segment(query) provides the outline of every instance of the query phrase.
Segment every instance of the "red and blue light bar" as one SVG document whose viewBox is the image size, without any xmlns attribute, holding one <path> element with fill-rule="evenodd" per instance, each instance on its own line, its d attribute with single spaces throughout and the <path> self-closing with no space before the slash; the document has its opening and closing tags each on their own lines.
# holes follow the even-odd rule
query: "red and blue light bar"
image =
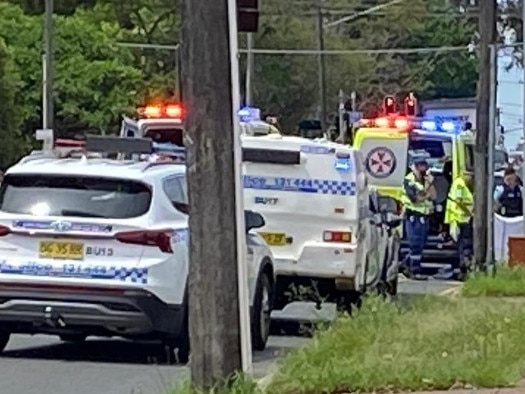
<svg viewBox="0 0 525 394">
<path fill-rule="evenodd" d="M 184 111 L 182 105 L 175 103 L 152 103 L 146 105 L 137 107 L 136 111 L 140 119 L 141 118 L 153 119 L 168 118 L 177 119 L 181 120 L 184 116 Z"/>
<path fill-rule="evenodd" d="M 464 122 L 456 117 L 419 118 L 409 118 L 401 116 L 397 116 L 393 117 L 384 117 L 361 119 L 360 123 L 360 127 L 383 129 L 389 129 L 388 132 L 392 129 L 403 131 L 421 130 L 431 132 L 458 133 L 462 131 L 464 126 Z"/>
</svg>

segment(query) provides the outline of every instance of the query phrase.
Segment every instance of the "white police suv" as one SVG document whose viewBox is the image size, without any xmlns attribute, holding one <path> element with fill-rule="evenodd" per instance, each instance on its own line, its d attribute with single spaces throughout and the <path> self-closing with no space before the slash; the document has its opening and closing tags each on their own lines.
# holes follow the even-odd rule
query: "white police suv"
<svg viewBox="0 0 525 394">
<path fill-rule="evenodd" d="M 185 166 L 168 162 L 140 161 L 89 157 L 88 152 L 77 157 L 59 158 L 49 152 L 27 156 L 7 171 L 0 189 L 0 350 L 4 350 L 12 333 L 40 333 L 56 335 L 66 341 L 80 341 L 91 335 L 102 336 L 120 336 L 132 339 L 158 339 L 178 350 L 178 361 L 185 362 L 189 354 L 187 292 L 188 262 L 188 225 Z M 252 311 L 252 342 L 256 350 L 264 349 L 268 338 L 274 281 L 272 254 L 260 236 L 248 230 L 264 226 L 262 215 L 246 210 L 249 283 Z M 147 151 L 152 145 L 150 140 L 108 138 L 100 145 L 107 146 L 112 140 L 121 146 L 117 152 Z M 150 144 L 148 149 L 136 149 L 140 145 Z M 123 148 L 123 141 L 131 145 Z M 86 149 L 90 151 L 88 138 Z"/>
</svg>

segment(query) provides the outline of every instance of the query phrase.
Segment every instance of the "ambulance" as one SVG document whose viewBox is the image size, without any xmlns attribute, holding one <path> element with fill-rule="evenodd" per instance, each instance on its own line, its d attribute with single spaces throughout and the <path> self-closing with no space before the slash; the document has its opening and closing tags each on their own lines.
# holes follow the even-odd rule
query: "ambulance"
<svg viewBox="0 0 525 394">
<path fill-rule="evenodd" d="M 433 213 L 430 222 L 429 235 L 421 267 L 431 272 L 445 267 L 458 258 L 456 245 L 445 235 L 447 230 L 444 220 L 447 198 L 453 180 L 462 175 L 464 170 L 474 171 L 474 133 L 469 130 L 465 131 L 461 119 L 451 117 L 430 119 L 395 113 L 371 119 L 362 119 L 354 136 L 354 147 L 363 153 L 365 167 L 371 183 L 381 196 L 381 207 L 401 215 L 402 209 L 400 199 L 403 193 L 403 178 L 409 173 L 410 157 L 424 155 L 428 158 L 430 172 L 433 176 L 437 194 Z M 403 243 L 401 252 L 403 256 L 408 252 L 406 238 Z"/>
</svg>

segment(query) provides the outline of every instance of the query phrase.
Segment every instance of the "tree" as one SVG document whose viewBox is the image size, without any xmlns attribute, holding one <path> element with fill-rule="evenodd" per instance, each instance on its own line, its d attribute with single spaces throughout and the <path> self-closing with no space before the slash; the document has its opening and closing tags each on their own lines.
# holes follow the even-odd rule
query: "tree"
<svg viewBox="0 0 525 394">
<path fill-rule="evenodd" d="M 357 91 L 361 110 L 377 112 L 384 94 L 404 94 L 409 91 L 413 91 L 422 98 L 473 96 L 475 92 L 476 62 L 466 53 L 411 55 L 400 54 L 333 56 L 327 56 L 328 80 L 328 103 L 333 115 L 337 110 L 337 92 L 341 89 L 346 92 Z M 358 18 L 326 30 L 326 49 L 365 49 L 404 48 L 449 45 L 467 46 L 472 39 L 476 27 L 456 9 L 444 6 L 441 0 L 416 0 L 411 2 L 402 2 L 378 12 Z M 285 128 L 294 127 L 298 120 L 312 114 L 318 102 L 317 73 L 315 56 L 276 56 L 256 55 L 255 98 L 257 105 L 270 112 L 276 112 L 283 117 Z M 280 2 L 273 0 L 266 0 L 262 5 L 261 31 L 255 37 L 256 47 L 277 49 L 316 48 L 314 20 L 316 10 L 314 2 Z M 340 18 L 346 9 L 348 15 L 368 9 L 374 5 L 368 1 L 324 0 L 324 6 L 328 22 Z M 411 23 L 398 23 L 409 15 Z"/>
<path fill-rule="evenodd" d="M 432 67 L 425 76 L 433 83 L 427 91 L 421 93 L 422 98 L 451 98 L 472 97 L 476 95 L 477 70 L 479 62 L 475 54 L 466 50 L 426 55 L 431 61 Z M 472 18 L 471 14 L 455 7 L 447 6 L 440 0 L 432 0 L 427 3 L 431 17 L 425 19 L 423 27 L 414 37 L 411 45 L 418 47 L 437 47 L 441 46 L 460 47 L 466 47 L 470 43 L 475 41 L 477 29 L 477 18 Z"/>
<path fill-rule="evenodd" d="M 108 121 L 116 128 L 119 113 L 148 98 L 170 96 L 178 87 L 175 51 L 117 48 L 114 44 L 118 41 L 174 45 L 178 43 L 181 18 L 180 0 L 139 0 L 131 2 L 110 0 L 63 0 L 56 5 L 64 16 L 57 17 L 57 96 L 58 126 L 62 129 L 85 127 L 101 128 Z M 337 111 L 337 94 L 340 88 L 347 94 L 356 90 L 361 110 L 375 112 L 384 94 L 414 92 L 422 98 L 473 96 L 475 92 L 476 61 L 467 51 L 444 54 L 327 56 L 327 89 L 329 110 L 334 115 Z M 459 3 L 464 0 L 451 0 L 451 7 L 442 0 L 414 0 L 397 4 L 326 30 L 326 49 L 356 49 L 467 45 L 473 38 L 477 22 L 476 10 Z M 286 131 L 293 129 L 300 120 L 314 115 L 319 102 L 316 58 L 312 56 L 255 55 L 254 102 L 265 111 L 279 114 Z M 33 130 L 40 122 L 40 85 L 41 21 L 37 16 L 26 15 L 16 6 L 0 3 L 0 36 L 5 38 L 22 78 L 21 100 L 25 130 Z M 256 48 L 289 49 L 311 49 L 316 47 L 315 19 L 317 10 L 315 0 L 261 1 L 261 27 L 255 38 Z M 365 0 L 323 0 L 323 11 L 327 22 L 368 9 L 380 2 Z M 31 13 L 38 13 L 38 2 L 31 0 L 11 0 Z M 516 15 L 516 1 L 507 1 L 507 16 Z M 96 89 L 102 78 L 108 82 L 120 80 L 111 87 Z M 245 69 L 245 57 L 241 57 L 241 70 Z M 408 16 L 411 23 L 402 23 Z M 506 19 L 515 25 L 516 20 Z"/>
<path fill-rule="evenodd" d="M 2 142 L 2 146 L 0 150 L 0 168 L 4 169 L 23 154 L 28 145 L 28 141 L 19 133 L 19 129 L 22 119 L 16 105 L 16 94 L 21 82 L 19 76 L 15 72 L 13 63 L 4 41 L 0 37 L 0 135 L 0 139 Z"/>
<path fill-rule="evenodd" d="M 56 33 L 55 105 L 57 117 L 56 128 L 58 132 L 84 130 L 98 131 L 112 125 L 117 126 L 121 114 L 132 109 L 139 93 L 143 88 L 143 75 L 140 69 L 133 66 L 134 60 L 130 50 L 114 46 L 120 31 L 116 23 L 104 22 L 93 24 L 94 16 L 92 10 L 80 10 L 71 16 L 60 16 L 55 19 Z M 0 35 L 5 41 L 12 54 L 16 70 L 21 77 L 20 93 L 17 97 L 17 103 L 24 121 L 24 130 L 31 135 L 35 129 L 40 127 L 42 83 L 41 70 L 42 26 L 40 17 L 25 15 L 20 8 L 9 4 L 0 3 Z"/>
</svg>

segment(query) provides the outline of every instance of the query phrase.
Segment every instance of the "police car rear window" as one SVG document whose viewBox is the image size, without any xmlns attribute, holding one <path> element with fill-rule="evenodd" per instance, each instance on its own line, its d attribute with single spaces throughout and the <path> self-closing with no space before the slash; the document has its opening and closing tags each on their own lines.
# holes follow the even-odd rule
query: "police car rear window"
<svg viewBox="0 0 525 394">
<path fill-rule="evenodd" d="M 71 176 L 57 175 L 7 175 L 4 180 L 0 189 L 0 210 L 4 212 L 42 216 L 84 217 L 122 219 L 138 217 L 146 213 L 149 209 L 152 197 L 151 191 L 145 184 L 134 181 L 100 177 Z"/>
</svg>

